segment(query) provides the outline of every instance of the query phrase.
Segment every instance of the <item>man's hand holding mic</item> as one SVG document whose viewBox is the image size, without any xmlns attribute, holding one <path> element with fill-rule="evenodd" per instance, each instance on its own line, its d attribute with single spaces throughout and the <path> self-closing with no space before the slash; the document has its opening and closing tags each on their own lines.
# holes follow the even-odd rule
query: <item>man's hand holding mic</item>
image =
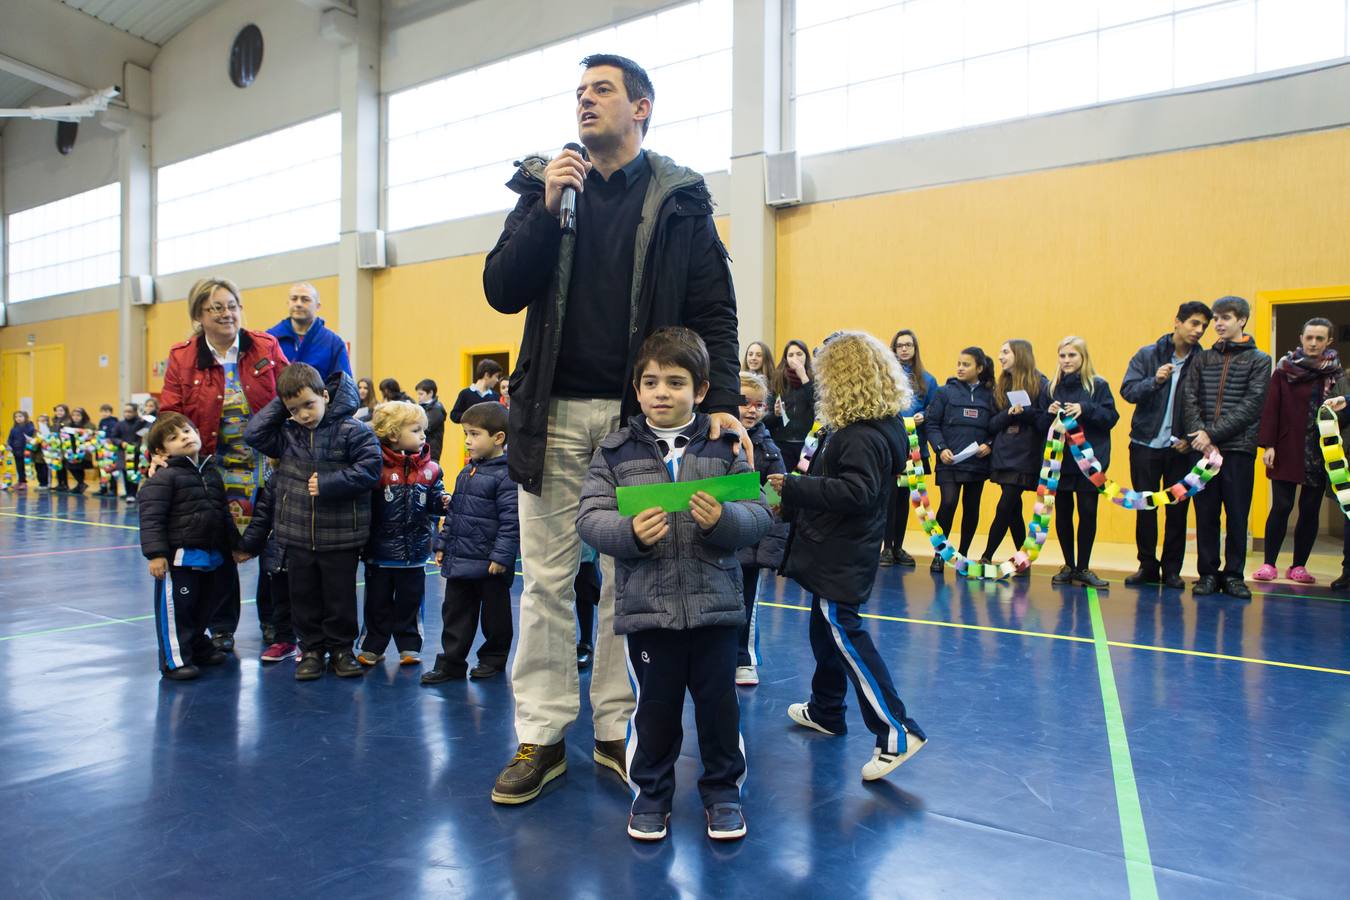
<svg viewBox="0 0 1350 900">
<path fill-rule="evenodd" d="M 582 148 L 574 143 L 570 143 L 545 168 L 545 191 L 544 200 L 546 209 L 552 216 L 559 216 L 564 205 L 565 192 L 571 191 L 569 201 L 575 209 L 575 197 L 577 193 L 584 191 L 584 179 L 592 167 L 592 163 L 584 157 Z"/>
</svg>

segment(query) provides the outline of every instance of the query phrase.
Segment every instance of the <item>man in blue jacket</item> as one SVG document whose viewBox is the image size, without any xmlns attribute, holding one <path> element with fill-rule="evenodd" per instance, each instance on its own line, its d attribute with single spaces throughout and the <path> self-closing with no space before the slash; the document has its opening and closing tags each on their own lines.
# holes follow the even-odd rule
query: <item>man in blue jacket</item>
<svg viewBox="0 0 1350 900">
<path fill-rule="evenodd" d="M 292 363 L 303 362 L 315 368 L 325 382 L 335 373 L 344 371 L 349 377 L 353 375 L 345 342 L 338 334 L 326 328 L 325 321 L 317 316 L 321 303 L 318 290 L 307 281 L 290 286 L 288 300 L 290 316 L 269 329 L 268 333 L 276 337 L 288 361 Z"/>
</svg>

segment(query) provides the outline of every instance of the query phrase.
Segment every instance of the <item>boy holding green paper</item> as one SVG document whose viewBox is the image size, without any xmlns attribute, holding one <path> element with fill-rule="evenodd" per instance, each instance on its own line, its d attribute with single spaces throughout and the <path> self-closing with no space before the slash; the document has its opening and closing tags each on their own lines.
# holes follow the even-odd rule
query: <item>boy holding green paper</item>
<svg viewBox="0 0 1350 900">
<path fill-rule="evenodd" d="M 693 411 L 709 388 L 709 355 L 701 338 L 688 328 L 674 327 L 657 330 L 640 348 L 633 371 L 641 414 L 599 444 L 583 488 L 577 525 L 581 539 L 615 560 L 615 632 L 623 636 L 637 702 L 626 748 L 627 775 L 634 794 L 627 830 L 633 839 L 651 841 L 665 838 L 675 784 L 674 772 L 682 741 L 681 715 L 686 691 L 693 697 L 704 769 L 700 784 L 710 839 L 731 840 L 745 836 L 746 826 L 739 802 L 746 771 L 735 683 L 739 627 L 745 619 L 740 568 L 734 551 L 759 541 L 772 525 L 769 511 L 759 499 L 720 502 L 702 490 L 694 494 L 686 511 L 667 513 L 657 505 L 630 517 L 618 512 L 618 487 L 692 481 L 753 471 L 735 451 L 735 441 L 709 441 L 707 416 Z"/>
</svg>

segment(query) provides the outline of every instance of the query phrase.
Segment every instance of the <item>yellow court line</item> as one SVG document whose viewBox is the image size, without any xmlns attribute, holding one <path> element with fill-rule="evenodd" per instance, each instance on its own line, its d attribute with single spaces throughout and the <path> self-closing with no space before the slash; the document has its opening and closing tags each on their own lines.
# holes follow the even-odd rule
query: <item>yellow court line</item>
<svg viewBox="0 0 1350 900">
<path fill-rule="evenodd" d="M 1112 647 L 1150 651 L 1309 671 L 1346 676 L 1350 676 L 1350 670 L 1262 659 L 1151 645 L 1143 645 L 1126 642 L 1106 641 Z M 1093 643 L 1092 639 L 1077 636 L 1019 630 L 988 626 L 890 616 L 878 614 L 860 613 L 860 617 L 879 620 L 1008 634 L 1084 643 Z M 811 612 L 809 607 L 760 600 L 760 605 L 806 612 Z"/>
<path fill-rule="evenodd" d="M 132 526 L 71 519 L 58 517 L 0 512 L 0 516 L 16 518 L 58 522 L 91 526 L 130 530 L 139 530 L 137 526 Z"/>
<path fill-rule="evenodd" d="M 1141 645 L 1123 642 L 1108 641 L 1108 646 L 1184 655 L 1295 669 L 1325 673 L 1346 676 L 1350 676 L 1350 670 L 1315 666 L 1256 658 L 1251 658 L 1215 653 L 1149 645 Z"/>
</svg>

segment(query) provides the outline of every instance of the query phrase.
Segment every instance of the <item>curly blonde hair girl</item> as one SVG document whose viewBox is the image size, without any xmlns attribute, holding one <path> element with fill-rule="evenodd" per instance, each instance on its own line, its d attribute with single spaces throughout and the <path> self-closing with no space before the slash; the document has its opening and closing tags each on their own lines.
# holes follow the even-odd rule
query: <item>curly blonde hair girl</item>
<svg viewBox="0 0 1350 900">
<path fill-rule="evenodd" d="M 383 444 L 390 444 L 396 442 L 404 428 L 419 423 L 425 427 L 427 423 L 426 413 L 419 405 L 405 401 L 389 401 L 378 404 L 373 411 L 370 426 Z"/>
<path fill-rule="evenodd" d="M 814 365 L 818 415 L 822 422 L 837 430 L 855 422 L 896 416 L 912 402 L 912 388 L 894 354 L 878 339 L 864 332 L 846 331 L 832 336 L 817 353 Z"/>
</svg>

